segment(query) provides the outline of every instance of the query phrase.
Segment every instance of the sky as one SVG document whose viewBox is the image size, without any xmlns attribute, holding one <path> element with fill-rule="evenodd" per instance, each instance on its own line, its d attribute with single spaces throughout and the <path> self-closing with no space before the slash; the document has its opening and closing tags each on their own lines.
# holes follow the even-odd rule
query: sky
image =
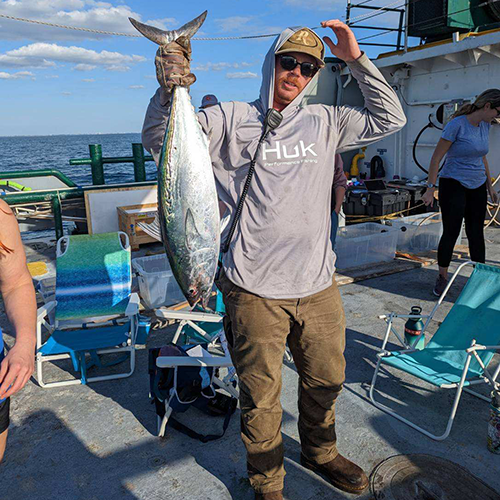
<svg viewBox="0 0 500 500">
<path fill-rule="evenodd" d="M 142 37 L 111 36 L 45 26 L 0 18 L 0 136 L 94 133 L 116 133 L 139 132 L 149 100 L 157 88 L 154 64 L 156 44 Z M 336 18 L 345 20 L 346 0 L 231 0 L 203 1 L 114 0 L 102 2 L 95 0 L 0 0 L 0 14 L 64 25 L 138 35 L 127 17 L 165 29 L 175 29 L 208 9 L 208 17 L 197 36 L 202 37 L 229 37 L 279 33 L 288 26 L 318 27 L 321 21 Z M 198 78 L 191 88 L 191 96 L 196 110 L 204 94 L 213 93 L 222 101 L 251 101 L 259 96 L 262 61 L 274 37 L 247 40 L 213 41 L 193 40 L 192 71 Z M 367 20 L 365 24 L 391 26 L 397 24 L 393 13 Z M 372 35 L 370 30 L 354 29 L 357 38 Z M 373 40 L 391 44 L 394 35 L 389 34 Z M 371 58 L 382 49 L 363 47 Z M 372 12 L 358 9 L 351 15 L 364 17 Z M 319 36 L 332 35 L 330 29 L 316 29 Z M 392 3 L 387 0 L 378 0 L 377 5 Z M 327 47 L 325 55 L 331 55 Z"/>
</svg>

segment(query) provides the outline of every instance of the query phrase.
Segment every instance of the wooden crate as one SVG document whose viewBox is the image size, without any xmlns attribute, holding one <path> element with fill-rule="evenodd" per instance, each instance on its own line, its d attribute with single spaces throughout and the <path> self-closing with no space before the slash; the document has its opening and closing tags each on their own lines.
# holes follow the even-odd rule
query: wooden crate
<svg viewBox="0 0 500 500">
<path fill-rule="evenodd" d="M 148 203 L 148 204 L 117 207 L 119 227 L 120 230 L 124 232 L 129 236 L 131 248 L 134 251 L 138 250 L 140 245 L 147 243 L 157 242 L 157 240 L 147 234 L 137 225 L 139 222 L 148 223 L 153 221 L 157 212 L 157 203 Z"/>
</svg>

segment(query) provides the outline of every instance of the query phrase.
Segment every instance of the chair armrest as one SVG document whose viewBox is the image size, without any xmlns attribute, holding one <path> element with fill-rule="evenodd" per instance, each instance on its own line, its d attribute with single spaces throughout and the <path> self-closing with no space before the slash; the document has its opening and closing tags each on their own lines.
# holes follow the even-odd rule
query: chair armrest
<svg viewBox="0 0 500 500">
<path fill-rule="evenodd" d="M 188 311 L 179 311 L 166 308 L 162 307 L 154 311 L 156 316 L 164 319 L 181 320 L 191 321 L 196 322 L 208 322 L 217 323 L 221 322 L 223 317 L 221 315 L 214 313 L 208 313 Z"/>
<path fill-rule="evenodd" d="M 156 366 L 162 368 L 166 368 L 182 366 L 195 367 L 229 367 L 233 366 L 231 359 L 227 356 L 194 357 L 186 356 L 159 356 L 156 360 Z"/>
<path fill-rule="evenodd" d="M 48 303 L 41 306 L 37 311 L 37 323 L 39 323 L 54 309 L 56 305 L 56 301 L 53 301 Z"/>
<path fill-rule="evenodd" d="M 390 351 L 384 350 L 378 353 L 377 352 L 377 357 L 381 358 L 384 357 L 388 357 L 394 355 L 395 353 L 400 354 L 407 354 L 411 353 L 416 352 L 419 350 L 417 349 L 402 349 L 404 350 L 396 351 Z"/>
<path fill-rule="evenodd" d="M 500 350 L 500 345 L 486 346 L 478 344 L 475 345 L 470 347 L 465 351 L 468 353 L 478 350 Z"/>
<path fill-rule="evenodd" d="M 132 293 L 130 297 L 129 302 L 126 309 L 124 314 L 128 317 L 134 316 L 138 314 L 139 314 L 139 310 L 140 300 L 139 295 L 136 293 Z"/>
<path fill-rule="evenodd" d="M 393 313 L 393 318 L 415 319 L 417 319 L 429 318 L 430 316 L 431 315 L 416 314 L 418 315 L 404 314 L 399 314 Z M 380 318 L 383 319 L 385 318 Z"/>
</svg>

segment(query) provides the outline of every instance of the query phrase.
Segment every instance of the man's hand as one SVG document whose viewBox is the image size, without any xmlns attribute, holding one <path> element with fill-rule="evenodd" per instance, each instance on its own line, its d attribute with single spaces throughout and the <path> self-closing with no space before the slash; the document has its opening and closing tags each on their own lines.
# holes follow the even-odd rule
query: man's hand
<svg viewBox="0 0 500 500">
<path fill-rule="evenodd" d="M 158 84 L 169 93 L 175 85 L 189 87 L 196 79 L 195 75 L 190 72 L 191 49 L 190 40 L 185 37 L 180 37 L 175 41 L 164 46 L 160 46 L 156 54 L 155 61 Z"/>
<path fill-rule="evenodd" d="M 344 23 L 337 19 L 335 20 L 324 21 L 320 23 L 323 28 L 330 27 L 335 34 L 337 39 L 336 45 L 329 37 L 323 37 L 324 42 L 328 45 L 333 55 L 347 62 L 351 62 L 359 58 L 362 54 L 354 34 L 350 28 Z"/>
<path fill-rule="evenodd" d="M 11 396 L 23 388 L 30 378 L 34 370 L 34 347 L 30 341 L 26 343 L 16 343 L 3 360 L 0 366 L 0 399 L 5 399 Z"/>
</svg>

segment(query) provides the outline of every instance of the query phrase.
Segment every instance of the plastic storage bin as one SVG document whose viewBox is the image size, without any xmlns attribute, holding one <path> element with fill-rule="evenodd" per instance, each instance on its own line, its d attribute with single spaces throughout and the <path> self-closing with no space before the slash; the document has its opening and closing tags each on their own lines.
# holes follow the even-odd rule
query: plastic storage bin
<svg viewBox="0 0 500 500">
<path fill-rule="evenodd" d="M 428 213 L 415 215 L 405 217 L 391 221 L 392 227 L 399 231 L 397 247 L 398 251 L 411 253 L 420 252 L 424 252 L 432 250 L 437 250 L 440 238 L 443 232 L 441 214 L 439 213 Z M 463 229 L 463 225 L 461 232 L 456 244 L 461 244 Z"/>
<path fill-rule="evenodd" d="M 337 256 L 336 267 L 342 269 L 360 266 L 374 263 L 390 261 L 394 259 L 399 232 L 397 229 L 377 223 L 362 223 L 338 229 L 335 251 Z"/>
<path fill-rule="evenodd" d="M 167 305 L 175 304 L 186 300 L 174 277 L 167 258 L 165 254 L 157 255 L 132 259 L 132 265 L 137 274 L 140 296 L 147 308 L 152 309 Z"/>
</svg>

